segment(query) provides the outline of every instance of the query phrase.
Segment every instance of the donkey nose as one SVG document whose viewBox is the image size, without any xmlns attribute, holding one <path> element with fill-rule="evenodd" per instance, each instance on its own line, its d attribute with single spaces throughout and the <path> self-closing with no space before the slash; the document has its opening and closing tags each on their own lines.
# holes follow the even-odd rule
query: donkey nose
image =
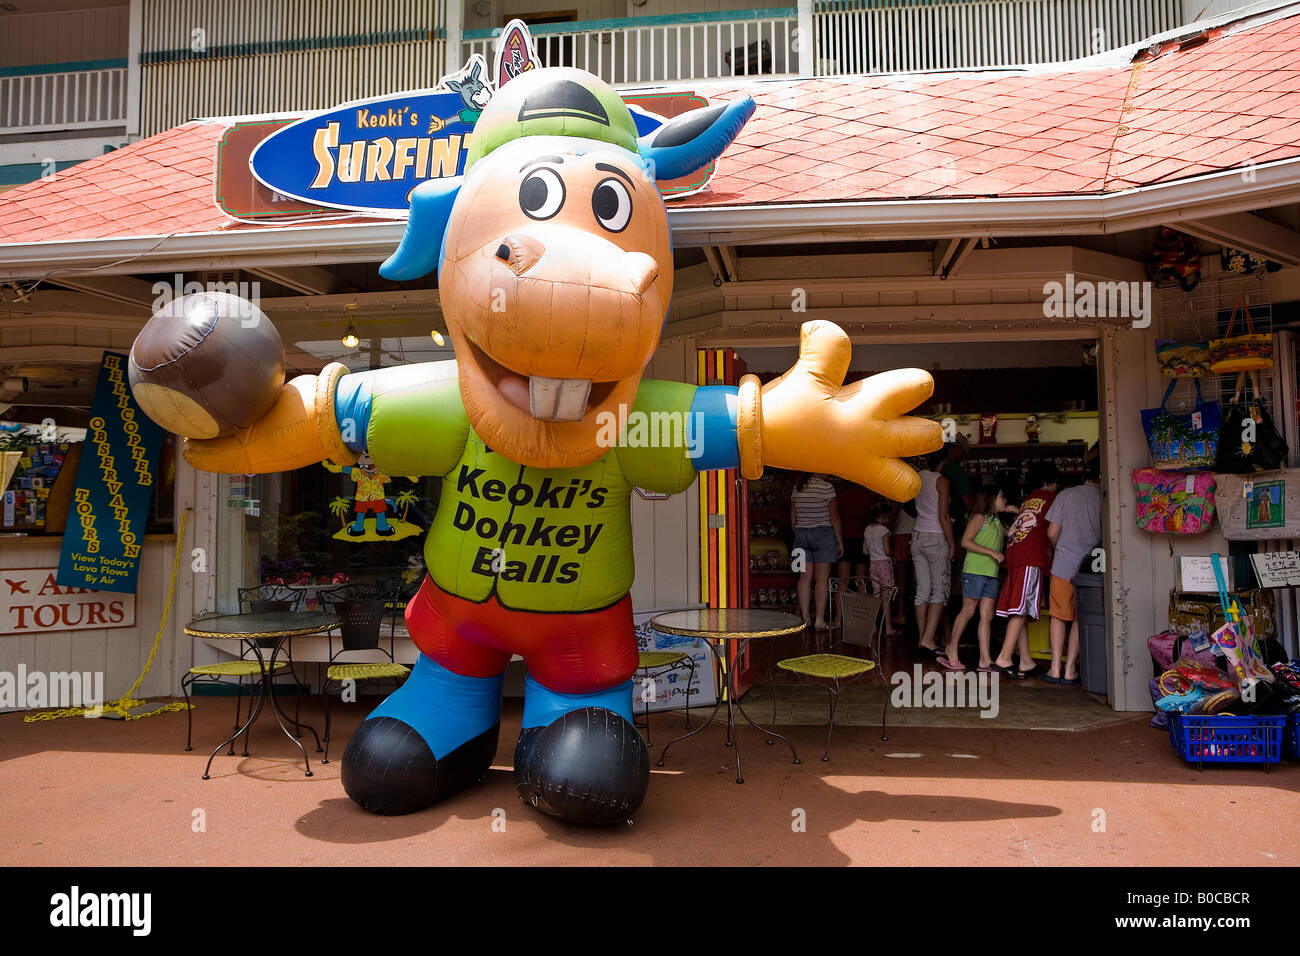
<svg viewBox="0 0 1300 956">
<path fill-rule="evenodd" d="M 546 248 L 540 241 L 528 236 L 511 234 L 503 237 L 493 253 L 494 257 L 505 264 L 517 275 L 521 275 L 528 271 L 542 256 Z"/>
<path fill-rule="evenodd" d="M 634 289 L 637 294 L 642 294 L 651 286 L 658 276 L 659 272 L 659 266 L 655 259 L 645 253 L 635 252 L 627 252 L 622 255 L 623 265 Z"/>
</svg>

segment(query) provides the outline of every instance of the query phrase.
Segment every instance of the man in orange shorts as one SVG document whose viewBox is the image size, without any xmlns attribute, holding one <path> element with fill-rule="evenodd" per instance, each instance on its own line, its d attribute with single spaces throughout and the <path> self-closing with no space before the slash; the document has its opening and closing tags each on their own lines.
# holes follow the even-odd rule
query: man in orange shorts
<svg viewBox="0 0 1300 956">
<path fill-rule="evenodd" d="M 1047 510 L 1048 537 L 1055 547 L 1051 571 L 1050 596 L 1050 635 L 1053 663 L 1043 679 L 1050 684 L 1078 684 L 1079 627 L 1077 617 L 1073 577 L 1101 543 L 1101 498 L 1099 486 L 1099 462 L 1094 458 L 1086 465 L 1085 484 L 1062 491 Z M 1062 672 L 1062 653 L 1066 656 Z"/>
</svg>

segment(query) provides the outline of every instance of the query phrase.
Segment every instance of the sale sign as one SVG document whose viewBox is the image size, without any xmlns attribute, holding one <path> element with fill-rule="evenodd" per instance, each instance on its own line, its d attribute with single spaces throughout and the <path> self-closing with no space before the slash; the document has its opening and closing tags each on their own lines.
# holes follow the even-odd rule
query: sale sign
<svg viewBox="0 0 1300 956">
<path fill-rule="evenodd" d="M 75 587 L 64 587 L 57 584 L 55 568 L 0 570 L 0 635 L 29 634 L 45 632 L 130 627 L 136 624 L 136 602 L 134 594 L 122 595 Z"/>
</svg>

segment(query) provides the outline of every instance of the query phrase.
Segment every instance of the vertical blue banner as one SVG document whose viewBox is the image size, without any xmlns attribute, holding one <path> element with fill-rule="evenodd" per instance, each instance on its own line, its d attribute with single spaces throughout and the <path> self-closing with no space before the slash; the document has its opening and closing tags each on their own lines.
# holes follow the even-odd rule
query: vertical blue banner
<svg viewBox="0 0 1300 956">
<path fill-rule="evenodd" d="M 88 428 L 76 477 L 76 488 L 67 521 L 57 579 L 58 585 L 135 594 L 138 568 L 163 435 L 162 429 L 145 415 L 133 399 L 126 378 L 127 355 L 105 352 L 97 381 Z"/>
</svg>

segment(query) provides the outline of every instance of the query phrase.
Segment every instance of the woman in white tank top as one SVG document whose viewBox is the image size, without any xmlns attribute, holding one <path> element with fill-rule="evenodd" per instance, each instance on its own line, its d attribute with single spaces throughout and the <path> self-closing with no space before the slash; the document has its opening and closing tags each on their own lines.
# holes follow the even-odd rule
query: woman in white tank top
<svg viewBox="0 0 1300 956">
<path fill-rule="evenodd" d="M 922 486 L 916 498 L 916 519 L 914 532 L 942 534 L 943 529 L 940 519 L 940 496 L 938 492 L 938 482 L 945 479 L 938 473 L 928 469 L 919 472 Z M 942 500 L 947 500 L 945 495 Z"/>
<path fill-rule="evenodd" d="M 911 554 L 916 583 L 915 605 L 919 638 L 918 651 L 922 657 L 933 659 L 938 655 L 936 635 L 949 594 L 952 564 L 957 552 L 949 508 L 949 480 L 935 470 L 947 456 L 946 450 L 940 450 L 929 457 L 926 469 L 919 472 L 922 488 L 915 499 L 916 521 L 911 542 Z"/>
</svg>

